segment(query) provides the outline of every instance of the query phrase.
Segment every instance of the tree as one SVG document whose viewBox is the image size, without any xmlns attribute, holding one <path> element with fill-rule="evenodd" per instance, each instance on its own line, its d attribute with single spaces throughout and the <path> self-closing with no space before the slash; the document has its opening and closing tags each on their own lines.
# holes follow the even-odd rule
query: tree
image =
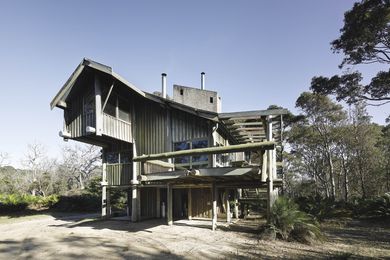
<svg viewBox="0 0 390 260">
<path fill-rule="evenodd" d="M 64 146 L 62 150 L 63 152 L 63 158 L 62 167 L 65 171 L 65 173 L 68 177 L 68 188 L 71 189 L 75 180 L 76 186 L 80 189 L 84 189 L 87 182 L 95 175 L 100 174 L 96 172 L 101 163 L 101 157 L 100 148 L 92 145 L 83 146 L 75 145 L 73 146 Z"/>
<path fill-rule="evenodd" d="M 48 158 L 46 152 L 46 148 L 41 143 L 36 142 L 27 145 L 27 151 L 24 160 L 22 161 L 23 165 L 27 168 L 27 172 L 25 175 L 26 179 L 26 183 L 29 185 L 28 189 L 34 196 L 39 194 L 45 196 L 52 190 L 53 178 L 54 173 L 55 175 L 56 160 Z"/>
<path fill-rule="evenodd" d="M 356 104 L 352 112 L 351 118 L 351 122 L 348 133 L 349 137 L 346 141 L 348 146 L 350 161 L 349 169 L 353 174 L 354 188 L 362 198 L 380 194 L 375 194 L 382 185 L 381 167 L 383 154 L 378 145 L 381 141 L 381 127 L 370 122 L 371 119 L 366 110 L 365 104 L 360 102 Z"/>
<path fill-rule="evenodd" d="M 390 64 L 390 1 L 386 0 L 363 0 L 362 2 L 354 4 L 353 8 L 345 13 L 344 18 L 344 26 L 340 31 L 342 35 L 331 43 L 333 51 L 338 53 L 341 52 L 345 55 L 340 67 L 341 68 L 347 65 L 368 64 L 375 63 Z M 335 95 L 338 100 L 344 100 L 350 104 L 358 101 L 365 100 L 371 105 L 381 105 L 390 102 L 390 70 L 388 71 L 381 71 L 366 85 L 361 84 L 362 76 L 360 72 L 348 72 L 340 76 L 336 75 L 331 77 L 313 77 L 311 85 L 311 90 L 317 93 L 328 95 L 330 94 Z"/>
<path fill-rule="evenodd" d="M 306 167 L 307 172 L 310 173 L 316 182 L 322 185 L 322 187 L 326 192 L 326 196 L 335 199 L 336 195 L 334 160 L 336 148 L 335 135 L 335 129 L 346 119 L 346 114 L 341 105 L 336 104 L 327 97 L 322 95 L 314 94 L 309 92 L 305 92 L 300 95 L 296 102 L 296 107 L 300 108 L 303 113 L 304 119 L 300 123 L 295 123 L 290 132 L 290 140 L 292 143 L 292 147 L 301 157 Z"/>
</svg>

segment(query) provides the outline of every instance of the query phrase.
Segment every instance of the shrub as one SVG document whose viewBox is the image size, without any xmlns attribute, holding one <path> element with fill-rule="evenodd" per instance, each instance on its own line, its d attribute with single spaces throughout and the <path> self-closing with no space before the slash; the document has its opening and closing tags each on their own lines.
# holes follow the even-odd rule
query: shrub
<svg viewBox="0 0 390 260">
<path fill-rule="evenodd" d="M 386 218 L 390 218 L 390 193 L 385 193 L 384 195 L 380 197 L 376 200 L 377 208 L 372 212 L 375 217 Z"/>
<path fill-rule="evenodd" d="M 295 240 L 299 242 L 306 243 L 310 243 L 316 240 L 322 240 L 323 236 L 318 224 L 313 218 L 304 212 L 300 211 L 298 205 L 291 200 L 283 197 L 279 197 L 275 202 L 271 210 L 271 214 L 270 218 L 271 220 L 270 224 L 275 231 L 278 237 L 284 240 Z"/>
<path fill-rule="evenodd" d="M 314 196 L 316 197 L 310 196 L 312 197 L 302 197 L 298 198 L 295 200 L 299 206 L 299 209 L 314 217 L 319 221 L 323 221 L 325 219 L 329 218 L 334 217 L 336 207 L 338 206 L 336 202 L 329 198 L 323 198 L 319 196 Z"/>
<path fill-rule="evenodd" d="M 385 193 L 385 194 L 379 197 L 370 199 L 355 199 L 348 205 L 353 209 L 354 215 L 357 217 L 374 218 L 390 218 L 390 193 Z"/>
<path fill-rule="evenodd" d="M 64 196 L 60 196 L 57 203 L 52 207 L 54 209 L 60 211 L 68 211 L 89 212 L 94 212 L 98 211 L 101 207 L 101 198 L 95 195 L 89 194 L 82 194 L 80 195 Z"/>
<path fill-rule="evenodd" d="M 22 196 L 17 194 L 11 194 L 7 195 L 4 194 L 0 195 L 0 212 L 3 213 L 15 212 L 24 210 L 27 208 L 28 204 Z"/>
<path fill-rule="evenodd" d="M 19 195 L 21 194 L 2 194 L 0 197 L 0 208 L 1 212 L 5 213 L 21 211 L 25 210 L 28 208 L 48 208 L 54 205 L 58 200 L 58 195 L 52 195 L 44 197 L 42 196 L 35 196 L 27 194 Z"/>
</svg>

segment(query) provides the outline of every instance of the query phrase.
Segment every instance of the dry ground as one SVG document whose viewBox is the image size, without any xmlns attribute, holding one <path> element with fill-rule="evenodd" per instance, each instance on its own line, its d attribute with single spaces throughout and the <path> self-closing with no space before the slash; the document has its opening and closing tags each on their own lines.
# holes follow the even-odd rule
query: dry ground
<svg viewBox="0 0 390 260">
<path fill-rule="evenodd" d="M 146 221 L 134 224 L 121 220 L 98 220 L 84 219 L 92 216 L 81 215 L 77 216 L 42 216 L 13 219 L 0 218 L 0 259 L 109 259 L 162 258 L 167 259 L 186 258 L 190 259 L 219 258 L 295 259 L 390 259 L 390 227 L 387 223 L 375 224 L 358 221 L 345 221 L 329 222 L 324 224 L 324 229 L 328 237 L 326 242 L 312 246 L 289 242 L 275 241 L 258 241 L 256 231 L 259 222 L 252 221 L 241 221 L 228 227 L 221 225 L 218 231 L 212 232 L 210 228 L 210 221 L 178 221 L 171 227 L 164 225 L 163 221 L 155 220 Z"/>
</svg>

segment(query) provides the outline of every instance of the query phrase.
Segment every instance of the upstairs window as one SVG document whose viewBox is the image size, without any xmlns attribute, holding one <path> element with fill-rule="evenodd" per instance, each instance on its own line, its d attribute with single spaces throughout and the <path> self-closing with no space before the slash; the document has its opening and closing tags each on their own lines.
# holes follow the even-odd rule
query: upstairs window
<svg viewBox="0 0 390 260">
<path fill-rule="evenodd" d="M 179 157 L 174 159 L 175 163 L 175 165 L 183 167 L 190 169 L 194 169 L 206 167 L 208 166 L 208 156 L 206 155 L 201 155 L 199 156 L 191 156 Z M 193 149 L 205 148 L 208 147 L 208 143 L 207 139 L 192 139 L 194 140 L 190 140 L 179 142 L 174 143 L 174 150 L 177 151 Z"/>
<path fill-rule="evenodd" d="M 131 151 L 122 151 L 118 152 L 106 152 L 105 155 L 105 162 L 108 164 L 116 164 L 120 163 L 123 164 L 127 164 L 131 163 L 131 159 L 132 159 L 131 155 Z"/>
<path fill-rule="evenodd" d="M 114 93 L 112 93 L 104 109 L 104 113 L 121 120 L 128 122 L 130 122 L 130 103 L 126 100 Z"/>
<path fill-rule="evenodd" d="M 116 95 L 111 95 L 104 109 L 104 113 L 105 113 L 114 117 L 116 117 Z"/>
<path fill-rule="evenodd" d="M 118 113 L 117 117 L 122 120 L 129 122 L 130 122 L 130 107 L 129 102 L 123 99 L 118 97 Z"/>
<path fill-rule="evenodd" d="M 210 103 L 213 103 L 213 97 L 210 97 Z"/>
</svg>

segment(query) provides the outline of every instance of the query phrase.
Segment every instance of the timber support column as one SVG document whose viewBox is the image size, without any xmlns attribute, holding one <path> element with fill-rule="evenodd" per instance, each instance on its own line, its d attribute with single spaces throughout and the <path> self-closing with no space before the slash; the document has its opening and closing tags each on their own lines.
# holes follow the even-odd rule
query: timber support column
<svg viewBox="0 0 390 260">
<path fill-rule="evenodd" d="M 229 191 L 228 189 L 224 192 L 226 193 L 225 196 L 226 212 L 226 219 L 227 223 L 230 223 L 231 221 L 230 203 L 229 200 Z"/>
<path fill-rule="evenodd" d="M 133 222 L 137 222 L 138 220 L 138 194 L 137 183 L 132 182 L 131 193 L 132 191 L 132 202 L 131 221 Z"/>
<path fill-rule="evenodd" d="M 234 197 L 234 215 L 235 219 L 238 219 L 239 217 L 238 199 L 238 192 L 239 191 L 235 190 Z"/>
<path fill-rule="evenodd" d="M 170 226 L 174 225 L 173 224 L 173 204 L 172 206 L 173 200 L 173 191 L 172 186 L 173 185 L 169 184 L 167 186 L 167 224 Z"/>
<path fill-rule="evenodd" d="M 161 206 L 160 203 L 161 205 L 160 201 L 161 201 L 160 195 L 161 197 L 160 192 L 160 188 L 157 187 L 156 190 L 156 217 L 159 218 L 161 217 Z"/>
<path fill-rule="evenodd" d="M 110 214 L 110 211 L 109 206 L 110 208 L 109 199 L 109 193 L 106 185 L 105 184 L 102 188 L 102 218 L 108 218 Z"/>
<path fill-rule="evenodd" d="M 138 217 L 138 203 L 139 205 L 138 186 L 139 182 L 137 178 L 138 174 L 138 164 L 137 162 L 133 162 L 132 165 L 132 174 L 131 187 L 132 201 L 131 220 L 132 222 L 136 222 L 139 220 Z M 134 142 L 133 147 L 133 156 L 136 156 L 136 146 Z"/>
<path fill-rule="evenodd" d="M 188 220 L 192 220 L 192 189 L 190 188 L 188 188 Z"/>
<path fill-rule="evenodd" d="M 274 167 L 277 165 L 274 165 L 273 154 L 273 150 L 267 150 L 267 162 L 268 160 L 267 167 L 267 222 L 270 223 L 271 219 L 270 220 L 271 214 L 271 209 L 274 201 L 273 196 L 274 192 L 273 187 L 273 179 Z M 268 115 L 267 120 L 267 127 L 266 131 L 267 137 L 267 141 L 272 141 L 272 117 Z"/>
<path fill-rule="evenodd" d="M 102 208 L 101 217 L 103 218 L 107 218 L 110 214 L 109 206 L 110 208 L 109 199 L 109 194 L 107 186 L 108 186 L 107 177 L 106 164 L 107 163 L 103 162 L 102 169 L 103 170 L 102 175 L 102 183 L 101 181 L 102 189 Z M 104 158 L 104 154 L 103 152 L 103 156 Z"/>
<path fill-rule="evenodd" d="M 212 229 L 213 231 L 216 230 L 217 226 L 217 204 L 218 192 L 217 187 L 215 183 L 213 183 L 212 186 Z"/>
</svg>

